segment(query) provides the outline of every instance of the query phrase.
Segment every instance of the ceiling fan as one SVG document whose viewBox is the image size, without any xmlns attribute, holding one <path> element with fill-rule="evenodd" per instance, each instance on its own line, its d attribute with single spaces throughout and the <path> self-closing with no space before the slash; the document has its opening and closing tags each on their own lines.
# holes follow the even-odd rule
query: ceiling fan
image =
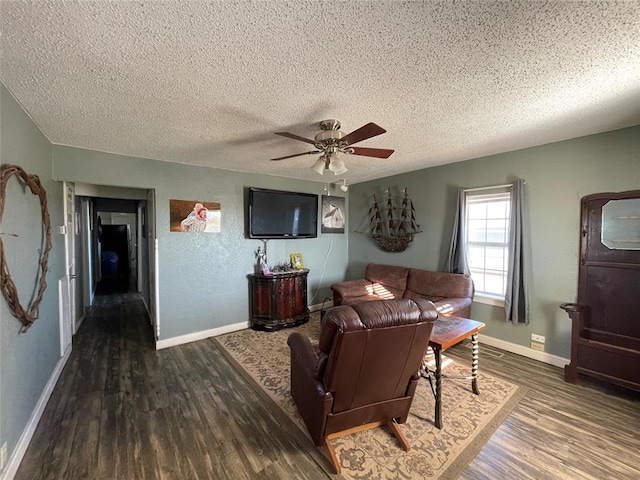
<svg viewBox="0 0 640 480">
<path fill-rule="evenodd" d="M 314 145 L 316 150 L 270 159 L 273 161 L 277 161 L 304 155 L 322 153 L 311 168 L 321 175 L 328 169 L 336 175 L 345 174 L 348 170 L 338 153 L 357 155 L 380 158 L 387 158 L 395 151 L 389 149 L 354 147 L 352 145 L 361 141 L 368 139 L 386 132 L 386 130 L 373 123 L 369 123 L 346 135 L 340 129 L 342 124 L 337 120 L 325 120 L 320 123 L 321 131 L 312 140 L 287 132 L 277 132 L 275 134 Z"/>
</svg>

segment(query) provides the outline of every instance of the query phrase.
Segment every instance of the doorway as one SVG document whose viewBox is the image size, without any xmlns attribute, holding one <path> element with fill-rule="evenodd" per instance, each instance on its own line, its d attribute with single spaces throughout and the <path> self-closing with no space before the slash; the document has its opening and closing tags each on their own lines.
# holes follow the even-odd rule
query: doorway
<svg viewBox="0 0 640 480">
<path fill-rule="evenodd" d="M 144 268 L 138 267 L 138 257 L 141 242 L 145 242 L 146 238 L 139 238 L 138 232 L 143 220 L 139 216 L 139 206 L 142 202 L 135 200 L 98 197 L 93 199 L 97 216 L 98 234 L 96 238 L 96 249 L 99 253 L 100 265 L 100 273 L 96 290 L 96 295 L 122 294 L 142 294 L 142 288 L 137 288 L 145 283 L 138 281 L 140 276 L 144 276 Z"/>
<path fill-rule="evenodd" d="M 128 276 L 131 272 L 130 260 L 131 258 L 131 253 L 133 249 L 131 243 L 131 235 L 129 225 L 102 225 L 102 243 L 103 265 L 104 263 L 104 257 L 107 252 L 112 252 L 115 256 L 115 272 L 117 276 Z M 103 267 L 102 272 L 104 277 L 109 273 Z"/>
<path fill-rule="evenodd" d="M 83 313 L 89 313 L 98 302 L 97 296 L 101 295 L 100 302 L 104 302 L 109 295 L 141 300 L 149 315 L 154 332 L 158 331 L 158 324 L 155 318 L 156 295 L 154 278 L 155 266 L 154 246 L 155 232 L 154 216 L 149 213 L 153 211 L 155 198 L 153 190 L 101 186 L 75 183 L 75 193 L 79 222 L 78 243 L 80 247 L 76 251 L 78 270 L 78 296 Z M 107 272 L 103 260 L 103 252 L 110 252 L 111 258 L 116 259 L 115 270 Z"/>
</svg>

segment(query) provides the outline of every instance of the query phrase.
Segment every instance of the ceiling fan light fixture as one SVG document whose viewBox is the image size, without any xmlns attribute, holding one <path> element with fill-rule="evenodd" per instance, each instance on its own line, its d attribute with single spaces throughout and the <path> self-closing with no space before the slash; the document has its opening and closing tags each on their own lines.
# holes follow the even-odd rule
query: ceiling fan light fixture
<svg viewBox="0 0 640 480">
<path fill-rule="evenodd" d="M 339 188 L 340 188 L 341 191 L 346 193 L 348 191 L 349 187 L 347 183 L 347 179 L 343 179 L 342 182 L 342 183 Z"/>
<path fill-rule="evenodd" d="M 325 120 L 320 123 L 321 132 L 316 135 L 313 140 L 288 132 L 276 132 L 277 135 L 314 145 L 315 150 L 271 159 L 273 161 L 282 160 L 303 155 L 321 153 L 321 157 L 316 161 L 311 168 L 320 175 L 324 175 L 324 170 L 330 170 L 336 175 L 341 175 L 347 172 L 348 170 L 343 160 L 339 157 L 337 153 L 387 159 L 395 150 L 366 147 L 353 147 L 352 145 L 367 139 L 377 136 L 386 132 L 382 127 L 370 122 L 346 135 L 340 130 L 341 126 L 338 120 Z"/>
<path fill-rule="evenodd" d="M 323 175 L 325 168 L 325 161 L 324 156 L 320 156 L 315 162 L 311 168 L 317 173 L 321 175 Z"/>
<path fill-rule="evenodd" d="M 331 160 L 329 164 L 329 169 L 336 175 L 340 175 L 346 173 L 348 170 L 344 163 L 338 156 L 334 154 L 335 155 L 330 156 Z"/>
</svg>

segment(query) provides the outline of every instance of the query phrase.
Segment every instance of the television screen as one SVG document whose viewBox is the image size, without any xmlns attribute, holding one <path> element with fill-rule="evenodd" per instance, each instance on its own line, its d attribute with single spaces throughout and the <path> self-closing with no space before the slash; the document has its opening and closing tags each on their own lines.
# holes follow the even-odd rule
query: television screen
<svg viewBox="0 0 640 480">
<path fill-rule="evenodd" d="M 314 194 L 270 190 L 255 188 L 250 188 L 249 199 L 249 237 L 266 239 L 273 238 L 313 238 L 317 236 L 318 196 Z"/>
</svg>

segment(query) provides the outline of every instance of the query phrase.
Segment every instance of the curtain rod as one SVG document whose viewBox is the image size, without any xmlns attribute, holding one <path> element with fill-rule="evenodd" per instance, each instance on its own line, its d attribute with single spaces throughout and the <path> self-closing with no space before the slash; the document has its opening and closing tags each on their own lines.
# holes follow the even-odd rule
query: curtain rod
<svg viewBox="0 0 640 480">
<path fill-rule="evenodd" d="M 498 185 L 492 186 L 483 187 L 471 188 L 467 188 L 463 189 L 464 192 L 484 190 L 502 188 L 512 188 L 513 184 L 511 183 L 509 184 Z"/>
</svg>

